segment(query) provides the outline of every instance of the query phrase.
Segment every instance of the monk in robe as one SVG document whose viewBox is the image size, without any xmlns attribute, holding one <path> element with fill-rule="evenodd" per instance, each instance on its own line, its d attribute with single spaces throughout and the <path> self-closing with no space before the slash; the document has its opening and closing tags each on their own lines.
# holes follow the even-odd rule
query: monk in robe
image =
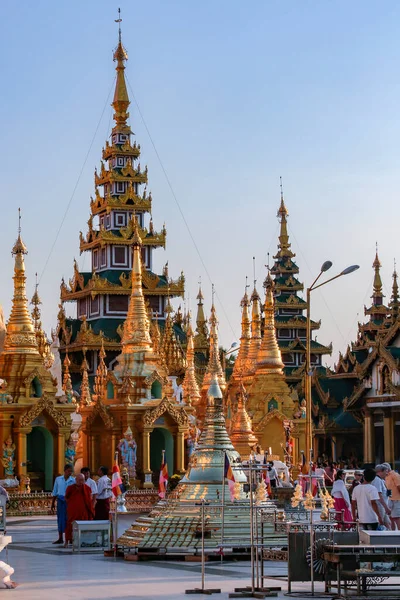
<svg viewBox="0 0 400 600">
<path fill-rule="evenodd" d="M 65 496 L 67 504 L 67 524 L 65 534 L 65 548 L 69 542 L 72 543 L 72 523 L 75 521 L 82 521 L 93 520 L 94 512 L 91 491 L 89 487 L 85 483 L 85 478 L 83 474 L 79 473 L 76 477 L 76 483 L 68 486 Z"/>
</svg>

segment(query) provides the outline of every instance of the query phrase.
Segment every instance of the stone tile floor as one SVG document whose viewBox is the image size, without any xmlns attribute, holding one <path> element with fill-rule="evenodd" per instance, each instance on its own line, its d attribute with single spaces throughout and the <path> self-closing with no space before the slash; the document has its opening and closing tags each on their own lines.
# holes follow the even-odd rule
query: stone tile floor
<svg viewBox="0 0 400 600">
<path fill-rule="evenodd" d="M 73 599 L 86 600 L 93 599 L 122 600 L 126 599 L 147 600 L 151 599 L 174 600 L 185 597 L 185 590 L 200 586 L 201 568 L 198 563 L 170 562 L 128 562 L 121 559 L 105 558 L 100 554 L 78 554 L 51 544 L 57 538 L 55 517 L 38 517 L 30 519 L 21 517 L 8 519 L 7 533 L 13 537 L 13 542 L 8 551 L 8 561 L 15 569 L 14 580 L 20 583 L 16 590 L 2 592 L 12 595 L 14 599 L 35 600 Z M 213 562 L 206 565 L 206 587 L 217 587 L 222 589 L 222 593 L 213 595 L 217 599 L 226 600 L 235 587 L 250 585 L 250 565 L 246 562 Z M 279 597 L 283 598 L 286 591 L 286 563 L 269 563 L 268 568 L 268 575 L 277 577 L 270 580 L 270 585 L 283 587 Z M 308 584 L 295 584 L 295 590 L 307 590 Z M 6 560 L 5 549 L 0 558 Z M 203 598 L 207 596 L 197 595 L 193 598 Z"/>
</svg>

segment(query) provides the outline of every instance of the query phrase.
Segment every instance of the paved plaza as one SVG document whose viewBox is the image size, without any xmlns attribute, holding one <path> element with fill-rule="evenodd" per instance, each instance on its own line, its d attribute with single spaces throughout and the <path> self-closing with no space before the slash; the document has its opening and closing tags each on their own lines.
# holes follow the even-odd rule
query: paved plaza
<svg viewBox="0 0 400 600">
<path fill-rule="evenodd" d="M 8 561 L 15 569 L 14 579 L 19 583 L 17 589 L 10 591 L 4 590 L 3 594 L 12 594 L 13 599 L 48 600 L 56 598 L 81 600 L 92 599 L 155 599 L 172 600 L 187 597 L 184 590 L 200 586 L 200 564 L 193 563 L 161 561 L 153 562 L 128 562 L 121 559 L 104 558 L 102 554 L 79 554 L 51 545 L 56 537 L 56 520 L 52 517 L 40 518 L 10 518 L 8 522 L 8 532 L 14 540 L 8 551 Z M 206 565 L 206 586 L 221 588 L 222 593 L 213 595 L 217 599 L 226 600 L 235 587 L 250 585 L 250 566 L 248 562 L 211 562 Z M 267 573 L 277 576 L 270 580 L 270 585 L 283 587 L 279 597 L 283 598 L 286 587 L 286 563 L 269 563 Z M 307 584 L 296 584 L 295 589 L 307 589 Z M 6 560 L 5 550 L 0 559 Z M 197 598 L 205 597 L 197 594 Z"/>
</svg>

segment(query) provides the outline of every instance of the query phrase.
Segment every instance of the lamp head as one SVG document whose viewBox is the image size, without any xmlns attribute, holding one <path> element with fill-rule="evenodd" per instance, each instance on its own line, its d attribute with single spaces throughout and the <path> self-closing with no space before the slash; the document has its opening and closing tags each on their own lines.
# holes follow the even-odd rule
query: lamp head
<svg viewBox="0 0 400 600">
<path fill-rule="evenodd" d="M 351 273 L 359 269 L 359 265 L 352 265 L 344 269 L 341 273 L 341 275 L 346 275 Z"/>
<path fill-rule="evenodd" d="M 329 270 L 332 266 L 334 264 L 330 261 L 325 261 L 321 267 L 321 272 L 325 272 Z"/>
</svg>

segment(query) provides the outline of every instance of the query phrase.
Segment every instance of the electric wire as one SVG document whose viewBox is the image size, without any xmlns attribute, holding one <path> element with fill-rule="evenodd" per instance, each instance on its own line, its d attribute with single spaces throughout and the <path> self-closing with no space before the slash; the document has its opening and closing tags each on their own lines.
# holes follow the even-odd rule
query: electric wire
<svg viewBox="0 0 400 600">
<path fill-rule="evenodd" d="M 110 97 L 111 92 L 114 87 L 116 77 L 114 77 L 113 82 L 108 93 L 107 98 L 102 111 L 85 157 L 77 179 L 74 186 L 72 193 L 68 202 L 53 242 L 40 275 L 38 282 L 40 284 L 56 245 L 63 226 L 67 216 L 79 184 L 87 162 L 96 137 L 102 120 Z"/>
<path fill-rule="evenodd" d="M 134 101 L 148 136 L 161 168 L 172 196 L 178 208 L 179 212 L 187 230 L 203 268 L 208 278 L 211 285 L 213 285 L 213 281 L 205 263 L 199 248 L 197 244 L 181 207 L 161 158 L 140 107 L 129 80 L 126 75 L 126 80 L 130 89 L 132 97 Z M 223 313 L 231 331 L 235 339 L 237 339 L 236 333 L 234 330 L 217 291 L 214 292 L 219 301 Z"/>
</svg>

